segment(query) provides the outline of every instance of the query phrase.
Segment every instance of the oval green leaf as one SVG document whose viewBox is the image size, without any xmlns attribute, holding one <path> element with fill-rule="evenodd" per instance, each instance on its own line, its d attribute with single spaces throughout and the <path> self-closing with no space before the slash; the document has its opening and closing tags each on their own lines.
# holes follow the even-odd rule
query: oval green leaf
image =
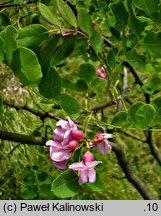
<svg viewBox="0 0 161 216">
<path fill-rule="evenodd" d="M 88 82 L 92 81 L 95 77 L 96 75 L 96 70 L 94 66 L 90 64 L 81 64 L 78 69 L 78 73 L 79 77 L 87 81 Z"/>
<path fill-rule="evenodd" d="M 71 171 L 72 170 L 69 170 L 65 171 L 61 174 L 54 180 L 52 184 L 51 189 L 55 196 L 56 196 L 63 199 L 70 197 L 72 197 L 78 194 L 79 192 L 79 188 L 78 177 L 75 172 Z"/>
<path fill-rule="evenodd" d="M 37 57 L 34 52 L 29 49 L 24 47 L 19 47 L 21 48 L 18 48 L 14 51 L 12 61 L 11 66 L 15 75 L 20 81 L 23 85 L 34 85 L 39 83 L 42 76 L 41 68 L 39 63 Z"/>
<path fill-rule="evenodd" d="M 49 32 L 46 28 L 39 24 L 34 24 L 27 26 L 18 30 L 18 36 L 17 40 L 19 45 L 27 47 L 37 47 L 41 45 L 43 41 L 44 41 L 48 38 L 49 34 Z"/>
<path fill-rule="evenodd" d="M 51 99 L 56 97 L 60 94 L 61 90 L 61 79 L 59 75 L 55 69 L 54 68 L 50 68 L 48 72 L 42 77 L 38 87 L 39 89 L 40 94 L 46 98 Z"/>
<path fill-rule="evenodd" d="M 77 28 L 77 20 L 75 16 L 75 15 L 72 10 L 68 5 L 67 3 L 62 0 L 57 0 L 57 6 L 60 13 L 63 19 L 68 23 L 76 28 Z"/>
<path fill-rule="evenodd" d="M 41 16 L 48 22 L 53 25 L 60 27 L 61 27 L 61 23 L 60 22 L 57 18 L 57 16 L 55 16 L 53 12 L 49 9 L 49 7 L 42 3 L 39 3 L 38 6 Z"/>
<path fill-rule="evenodd" d="M 74 118 L 77 118 L 79 115 L 80 111 L 80 107 L 78 101 L 73 97 L 69 95 L 65 94 L 60 94 L 57 99 L 60 104 L 60 105 L 68 115 Z"/>
</svg>

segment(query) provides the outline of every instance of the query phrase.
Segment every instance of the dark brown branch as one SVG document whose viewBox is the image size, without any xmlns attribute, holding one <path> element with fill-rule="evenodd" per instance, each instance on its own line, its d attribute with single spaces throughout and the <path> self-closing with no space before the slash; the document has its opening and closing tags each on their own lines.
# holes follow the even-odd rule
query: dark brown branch
<svg viewBox="0 0 161 216">
<path fill-rule="evenodd" d="M 19 106 L 6 101 L 4 101 L 3 104 L 10 107 L 14 108 L 18 111 L 19 110 L 24 110 L 29 112 L 41 118 L 41 119 L 50 118 L 57 120 L 57 121 L 61 119 L 60 118 L 56 116 L 49 112 L 45 112 L 38 110 L 36 110 L 26 105 L 22 106 Z"/>
<path fill-rule="evenodd" d="M 100 105 L 93 108 L 92 109 L 93 112 L 95 113 L 99 111 L 100 110 L 102 110 L 115 104 L 117 104 L 113 101 L 111 101 Z"/>
<path fill-rule="evenodd" d="M 150 200 L 154 199 L 150 193 L 147 189 L 144 184 L 133 172 L 127 158 L 126 157 L 124 152 L 122 148 L 119 144 L 117 144 L 110 142 L 112 149 L 115 153 L 119 164 L 125 174 L 125 176 L 129 182 L 131 182 L 133 185 L 135 187 L 145 200 Z"/>
<path fill-rule="evenodd" d="M 122 169 L 125 174 L 125 176 L 128 180 L 128 181 L 132 183 L 133 185 L 138 191 L 142 196 L 145 199 L 149 200 L 153 199 L 152 195 L 149 193 L 144 184 L 140 179 L 136 177 L 132 170 L 123 150 L 121 146 L 117 144 L 113 143 L 111 143 L 112 147 L 112 149 L 115 153 L 118 160 L 118 162 Z M 0 139 L 5 140 L 27 144 L 36 145 L 45 145 L 45 141 L 43 138 L 39 137 L 18 134 L 16 133 L 12 133 L 8 132 L 0 131 Z"/>
<path fill-rule="evenodd" d="M 146 140 L 143 140 L 128 133 L 124 131 L 117 129 L 117 131 L 122 133 L 126 136 L 131 137 L 131 138 L 141 142 L 144 142 L 145 144 Z"/>
<path fill-rule="evenodd" d="M 24 135 L 15 133 L 0 131 L 0 139 L 2 140 L 6 140 L 15 142 L 19 142 L 24 144 L 37 145 L 42 145 L 46 142 L 45 141 L 43 138 L 30 135 Z"/>
<path fill-rule="evenodd" d="M 152 132 L 153 131 L 149 130 L 148 131 L 147 141 L 146 141 L 149 145 L 151 151 L 151 155 L 152 154 L 159 164 L 161 167 L 161 156 L 155 147 L 153 141 L 152 136 Z"/>
</svg>

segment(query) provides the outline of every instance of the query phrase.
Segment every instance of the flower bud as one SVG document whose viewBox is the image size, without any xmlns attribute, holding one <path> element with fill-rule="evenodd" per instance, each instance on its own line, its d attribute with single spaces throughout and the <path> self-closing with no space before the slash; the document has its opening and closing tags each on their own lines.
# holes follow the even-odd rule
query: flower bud
<svg viewBox="0 0 161 216">
<path fill-rule="evenodd" d="M 94 161 L 94 157 L 92 153 L 89 151 L 87 151 L 84 155 L 82 159 L 84 163 L 85 164 L 89 162 L 90 162 Z"/>
<path fill-rule="evenodd" d="M 74 139 L 79 140 L 82 138 L 83 138 L 84 135 L 82 131 L 78 130 L 72 130 L 71 133 L 71 135 Z"/>
<path fill-rule="evenodd" d="M 70 149 L 74 149 L 78 147 L 79 144 L 78 143 L 76 140 L 73 140 L 69 142 L 68 146 Z"/>
<path fill-rule="evenodd" d="M 104 140 L 104 136 L 100 135 L 101 134 L 96 134 L 95 136 L 96 142 L 103 142 Z"/>
</svg>

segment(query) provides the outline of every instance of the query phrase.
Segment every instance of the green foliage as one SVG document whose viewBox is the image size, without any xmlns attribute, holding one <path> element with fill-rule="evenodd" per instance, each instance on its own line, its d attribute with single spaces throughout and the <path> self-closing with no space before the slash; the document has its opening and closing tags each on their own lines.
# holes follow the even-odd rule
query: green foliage
<svg viewBox="0 0 161 216">
<path fill-rule="evenodd" d="M 44 41 L 48 38 L 49 34 L 49 31 L 41 25 L 39 24 L 34 24 L 27 26 L 18 30 L 18 36 L 17 41 L 19 45 L 27 47 L 37 47 L 41 45 L 43 41 Z"/>
<path fill-rule="evenodd" d="M 53 181 L 51 189 L 54 194 L 58 197 L 64 199 L 69 197 L 73 197 L 79 193 L 79 188 L 78 177 L 75 173 L 75 172 L 69 170 L 65 171 L 60 175 Z"/>
<path fill-rule="evenodd" d="M 18 48 L 14 51 L 11 65 L 14 73 L 16 77 L 20 80 L 23 85 L 33 85 L 38 84 L 42 76 L 41 69 L 37 58 L 34 52 L 33 53 L 30 49 L 23 47 L 19 47 L 21 48 Z"/>
<path fill-rule="evenodd" d="M 155 106 L 156 113 L 155 118 L 154 118 L 152 123 L 154 126 L 157 125 L 161 125 L 161 96 L 157 96 L 159 97 L 155 97 L 151 102 L 151 103 L 153 106 L 154 108 Z"/>
<path fill-rule="evenodd" d="M 53 99 L 59 95 L 61 91 L 61 79 L 59 75 L 55 69 L 54 68 L 50 68 L 46 74 L 42 77 L 38 87 L 39 87 L 40 94 L 45 97 L 49 99 Z"/>
<path fill-rule="evenodd" d="M 0 120 L 2 118 L 3 112 L 3 102 L 0 96 Z"/>
<path fill-rule="evenodd" d="M 56 26 L 61 27 L 61 24 L 57 17 L 49 8 L 49 7 L 42 3 L 39 3 L 38 7 L 41 15 L 43 18 L 51 24 Z"/>
<path fill-rule="evenodd" d="M 95 78 L 92 82 L 90 87 L 92 87 L 90 88 L 96 91 L 98 91 L 99 88 L 100 90 L 105 88 L 107 84 L 107 81 L 105 79 L 99 78 Z"/>
<path fill-rule="evenodd" d="M 67 114 L 73 118 L 77 118 L 78 117 L 80 112 L 80 108 L 79 104 L 75 98 L 69 95 L 65 94 L 60 94 L 57 98 L 57 99 L 60 104 L 60 105 L 64 110 Z"/>
<path fill-rule="evenodd" d="M 73 12 L 69 6 L 62 0 L 56 0 L 58 9 L 64 20 L 72 26 L 76 28 L 77 26 L 77 21 L 75 16 Z"/>
<path fill-rule="evenodd" d="M 87 35 L 92 36 L 94 32 L 94 28 L 92 24 L 92 21 L 90 16 L 86 11 L 85 9 L 80 8 L 78 11 L 78 20 L 79 26 L 83 32 L 85 32 Z"/>
<path fill-rule="evenodd" d="M 15 50 L 17 47 L 17 40 L 16 42 L 17 34 L 17 30 L 12 26 L 7 26 L 2 32 L 1 30 L 0 36 L 1 40 L 0 45 L 3 46 L 3 50 L 5 59 L 8 65 L 10 65 L 12 60 L 12 55 Z M 1 50 L 1 54 L 3 58 L 3 54 Z"/>
<path fill-rule="evenodd" d="M 81 64 L 78 69 L 78 73 L 79 77 L 87 81 L 88 82 L 93 81 L 91 80 L 95 77 L 96 73 L 96 70 L 93 65 L 89 64 Z"/>
<path fill-rule="evenodd" d="M 121 2 L 117 2 L 119 3 L 111 3 L 109 6 L 109 7 L 111 10 L 115 18 L 115 28 L 120 31 L 123 31 L 126 25 L 127 25 L 128 17 L 128 13 L 123 3 Z"/>
<path fill-rule="evenodd" d="M 91 40 L 92 45 L 97 53 L 98 53 L 102 51 L 103 51 L 104 46 L 103 48 L 104 42 L 103 37 L 98 32 L 94 31 L 94 32 L 90 38 L 90 42 Z"/>
<path fill-rule="evenodd" d="M 75 43 L 76 37 L 72 35 L 68 35 L 70 36 L 64 36 L 63 41 L 63 42 L 60 46 L 59 45 L 56 49 L 51 59 L 51 66 L 55 66 L 59 64 L 60 64 L 61 61 L 70 55 L 73 51 L 75 47 Z"/>
<path fill-rule="evenodd" d="M 121 112 L 117 112 L 114 117 L 112 123 L 117 126 L 124 127 L 122 128 L 126 127 L 127 123 L 127 112 L 123 111 L 119 111 Z"/>
</svg>

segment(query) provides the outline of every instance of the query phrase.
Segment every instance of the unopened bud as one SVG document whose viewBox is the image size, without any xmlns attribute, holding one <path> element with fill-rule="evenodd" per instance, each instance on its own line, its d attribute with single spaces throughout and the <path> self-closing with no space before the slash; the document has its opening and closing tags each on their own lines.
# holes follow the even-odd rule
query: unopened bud
<svg viewBox="0 0 161 216">
<path fill-rule="evenodd" d="M 78 130 L 72 130 L 71 133 L 71 135 L 74 139 L 79 140 L 82 138 L 83 138 L 84 135 L 82 131 Z"/>
<path fill-rule="evenodd" d="M 102 135 L 98 134 L 96 134 L 95 137 L 96 138 L 96 142 L 103 142 L 104 141 L 104 137 Z"/>
<path fill-rule="evenodd" d="M 79 144 L 78 143 L 76 140 L 73 140 L 69 142 L 68 146 L 70 149 L 74 149 L 78 147 Z"/>
<path fill-rule="evenodd" d="M 89 151 L 87 151 L 84 155 L 82 159 L 84 163 L 85 164 L 89 162 L 90 162 L 94 161 L 94 157 L 92 153 Z"/>
</svg>

